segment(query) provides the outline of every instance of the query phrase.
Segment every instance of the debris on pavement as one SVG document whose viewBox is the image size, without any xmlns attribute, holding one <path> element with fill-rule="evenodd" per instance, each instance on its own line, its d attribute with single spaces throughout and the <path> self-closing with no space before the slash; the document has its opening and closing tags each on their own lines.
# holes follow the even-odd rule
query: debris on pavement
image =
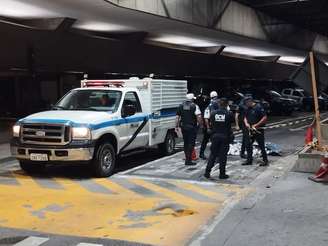
<svg viewBox="0 0 328 246">
<path fill-rule="evenodd" d="M 281 156 L 282 152 L 282 150 L 280 146 L 276 144 L 269 142 L 268 141 L 265 145 L 266 149 L 268 155 L 277 156 Z M 230 144 L 230 148 L 228 154 L 229 155 L 235 156 L 239 156 L 241 148 L 241 141 L 236 141 L 232 144 Z M 256 157 L 261 155 L 261 152 L 259 147 L 257 143 L 256 142 L 252 145 L 254 146 L 253 151 L 253 156 Z"/>
</svg>

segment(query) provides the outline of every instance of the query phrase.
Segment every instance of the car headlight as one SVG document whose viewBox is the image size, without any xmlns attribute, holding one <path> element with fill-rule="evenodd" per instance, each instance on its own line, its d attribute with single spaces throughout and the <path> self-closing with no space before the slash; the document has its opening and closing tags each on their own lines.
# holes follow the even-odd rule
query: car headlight
<svg viewBox="0 0 328 246">
<path fill-rule="evenodd" d="M 21 127 L 20 125 L 14 125 L 13 128 L 13 137 L 20 137 L 20 133 Z"/>
<path fill-rule="evenodd" d="M 73 127 L 72 130 L 72 139 L 75 140 L 86 140 L 91 139 L 91 133 L 89 128 L 85 127 Z"/>
</svg>

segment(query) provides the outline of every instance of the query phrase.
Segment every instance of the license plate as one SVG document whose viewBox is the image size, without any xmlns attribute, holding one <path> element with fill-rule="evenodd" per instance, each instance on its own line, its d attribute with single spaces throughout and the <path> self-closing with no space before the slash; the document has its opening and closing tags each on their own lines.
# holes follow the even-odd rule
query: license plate
<svg viewBox="0 0 328 246">
<path fill-rule="evenodd" d="M 31 153 L 30 156 L 30 160 L 35 161 L 48 161 L 48 155 L 46 154 L 41 154 Z"/>
</svg>

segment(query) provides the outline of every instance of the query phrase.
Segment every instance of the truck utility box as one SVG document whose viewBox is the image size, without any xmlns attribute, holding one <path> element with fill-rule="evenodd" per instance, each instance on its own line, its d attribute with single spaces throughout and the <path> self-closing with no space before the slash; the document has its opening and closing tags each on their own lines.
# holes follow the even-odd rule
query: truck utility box
<svg viewBox="0 0 328 246">
<path fill-rule="evenodd" d="M 49 163 L 68 162 L 81 162 L 89 164 L 98 176 L 107 176 L 112 174 L 115 166 L 117 157 L 124 152 L 142 148 L 146 148 L 158 145 L 165 154 L 171 154 L 174 150 L 176 134 L 174 130 L 175 126 L 175 117 L 178 106 L 184 101 L 187 90 L 187 81 L 175 80 L 166 80 L 146 78 L 144 79 L 133 78 L 125 80 L 81 80 L 81 88 L 73 89 L 62 98 L 51 110 L 31 115 L 18 121 L 13 130 L 13 139 L 11 143 L 12 155 L 16 157 L 20 162 L 22 169 L 29 172 L 39 170 Z"/>
</svg>

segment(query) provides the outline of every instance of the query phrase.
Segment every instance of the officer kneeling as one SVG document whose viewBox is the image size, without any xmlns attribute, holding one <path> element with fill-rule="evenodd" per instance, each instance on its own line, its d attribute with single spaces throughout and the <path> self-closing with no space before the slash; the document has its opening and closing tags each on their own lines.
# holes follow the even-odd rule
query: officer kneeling
<svg viewBox="0 0 328 246">
<path fill-rule="evenodd" d="M 212 146 L 211 144 L 211 152 L 206 169 L 204 176 L 207 178 L 210 178 L 210 174 L 213 167 L 218 156 L 220 167 L 220 172 L 219 179 L 226 179 L 230 177 L 226 173 L 226 165 L 229 148 L 230 143 L 233 139 L 232 127 L 231 126 L 234 121 L 234 116 L 232 112 L 227 109 L 228 103 L 227 99 L 221 97 L 219 104 L 219 109 L 215 110 L 211 112 L 210 121 L 211 130 L 210 130 Z"/>
</svg>

